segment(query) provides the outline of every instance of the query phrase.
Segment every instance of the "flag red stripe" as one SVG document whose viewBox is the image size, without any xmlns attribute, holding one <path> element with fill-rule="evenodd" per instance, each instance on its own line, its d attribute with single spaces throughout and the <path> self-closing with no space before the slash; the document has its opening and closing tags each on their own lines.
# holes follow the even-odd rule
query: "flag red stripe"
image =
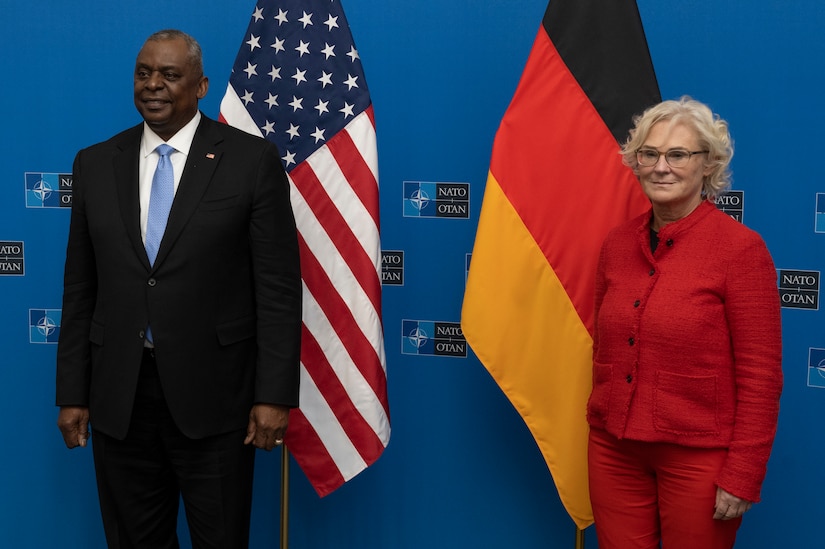
<svg viewBox="0 0 825 549">
<path fill-rule="evenodd" d="M 539 32 L 517 91 L 502 121 L 502 128 L 518 128 L 518 139 L 496 139 L 490 168 L 510 201 L 544 253 L 568 294 L 585 326 L 592 332 L 594 311 L 593 292 L 594 279 L 582 279 L 582 274 L 595 273 L 601 243 L 609 230 L 626 219 L 644 211 L 649 205 L 632 172 L 621 163 L 618 144 L 601 117 L 569 70 L 542 27 Z M 541 184 L 523 184 L 535 181 L 535 174 L 542 174 Z"/>
<path fill-rule="evenodd" d="M 325 446 L 310 423 L 299 409 L 293 409 L 290 414 L 289 425 L 286 437 L 286 443 L 288 448 L 298 464 L 307 474 L 311 481 L 313 486 L 320 497 L 327 495 L 344 484 L 345 480 Z"/>
<path fill-rule="evenodd" d="M 327 193 L 309 164 L 305 162 L 293 169 L 290 175 L 297 189 L 302 195 L 318 221 L 334 244 L 370 300 L 374 309 L 380 314 L 381 309 L 380 298 L 380 292 L 374 290 L 381 287 L 375 265 L 368 255 Z M 318 269 L 323 270 L 319 264 Z M 302 273 L 304 268 L 302 264 Z"/>
<path fill-rule="evenodd" d="M 367 464 L 371 464 L 381 453 L 385 447 L 373 429 L 352 402 L 346 389 L 335 372 L 317 341 L 309 330 L 304 326 L 302 332 L 302 361 L 318 389 L 340 423 L 342 428 Z"/>
<path fill-rule="evenodd" d="M 309 292 L 313 295 L 356 366 L 379 400 L 388 416 L 388 410 L 385 375 L 380 359 L 372 345 L 361 330 L 348 307 L 336 290 L 328 276 L 309 249 L 303 236 L 299 233 L 299 245 L 301 256 L 302 276 Z"/>
<path fill-rule="evenodd" d="M 342 131 L 326 144 L 353 190 L 369 212 L 376 226 L 379 227 L 378 198 L 378 188 L 376 179 L 347 131 Z"/>
</svg>

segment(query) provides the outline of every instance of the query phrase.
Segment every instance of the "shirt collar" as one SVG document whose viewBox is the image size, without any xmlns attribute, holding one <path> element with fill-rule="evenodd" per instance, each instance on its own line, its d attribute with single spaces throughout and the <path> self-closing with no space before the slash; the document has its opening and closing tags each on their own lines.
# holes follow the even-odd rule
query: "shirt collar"
<svg viewBox="0 0 825 549">
<path fill-rule="evenodd" d="M 193 118 L 167 141 L 162 140 L 144 121 L 144 129 L 141 141 L 141 152 L 143 157 L 146 157 L 153 152 L 161 144 L 166 143 L 171 146 L 177 151 L 182 153 L 188 156 L 194 136 L 201 119 L 201 114 L 198 110 Z"/>
</svg>

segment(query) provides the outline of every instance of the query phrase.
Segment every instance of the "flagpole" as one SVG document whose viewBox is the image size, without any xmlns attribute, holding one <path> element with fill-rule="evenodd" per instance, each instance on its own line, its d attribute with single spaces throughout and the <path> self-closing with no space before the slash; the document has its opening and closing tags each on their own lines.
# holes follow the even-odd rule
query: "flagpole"
<svg viewBox="0 0 825 549">
<path fill-rule="evenodd" d="M 280 502 L 280 549 L 288 549 L 288 530 L 289 508 L 289 453 L 286 445 L 282 445 L 281 481 Z"/>
<path fill-rule="evenodd" d="M 582 529 L 576 528 L 576 536 L 575 549 L 584 549 L 585 545 L 584 530 Z"/>
</svg>

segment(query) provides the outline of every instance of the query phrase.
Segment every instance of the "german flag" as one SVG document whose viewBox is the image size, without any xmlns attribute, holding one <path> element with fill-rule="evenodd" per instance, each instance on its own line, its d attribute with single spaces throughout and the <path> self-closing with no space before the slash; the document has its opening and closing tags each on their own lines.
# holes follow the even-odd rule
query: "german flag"
<svg viewBox="0 0 825 549">
<path fill-rule="evenodd" d="M 622 164 L 618 145 L 626 139 L 634 115 L 661 100 L 637 5 L 631 0 L 551 0 L 518 87 L 496 135 L 464 300 L 461 325 L 467 342 L 527 423 L 546 461 L 566 510 L 581 530 L 593 522 L 588 492 L 586 403 L 591 387 L 595 271 L 601 243 L 610 229 L 650 207 L 632 171 Z"/>
</svg>

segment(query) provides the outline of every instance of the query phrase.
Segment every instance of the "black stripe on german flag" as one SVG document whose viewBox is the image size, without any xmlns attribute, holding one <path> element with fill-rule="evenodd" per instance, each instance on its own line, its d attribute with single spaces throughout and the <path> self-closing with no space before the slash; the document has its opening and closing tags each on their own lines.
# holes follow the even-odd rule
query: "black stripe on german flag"
<svg viewBox="0 0 825 549">
<path fill-rule="evenodd" d="M 634 0 L 551 0 L 544 15 L 543 27 L 565 63 L 618 142 L 623 144 L 632 125 L 632 116 L 661 101 L 659 89 L 637 5 Z"/>
</svg>

